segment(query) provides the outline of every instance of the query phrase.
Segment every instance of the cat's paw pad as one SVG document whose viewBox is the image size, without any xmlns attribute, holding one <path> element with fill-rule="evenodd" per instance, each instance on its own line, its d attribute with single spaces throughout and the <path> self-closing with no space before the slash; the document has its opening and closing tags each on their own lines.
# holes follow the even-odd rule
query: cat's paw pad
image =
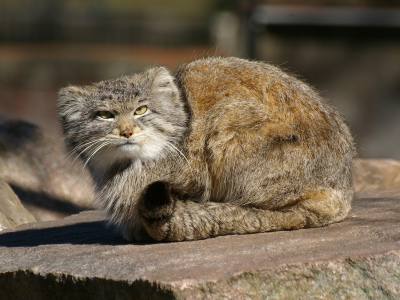
<svg viewBox="0 0 400 300">
<path fill-rule="evenodd" d="M 161 220 L 168 219 L 173 213 L 175 200 L 171 193 L 171 188 L 170 184 L 162 181 L 158 181 L 149 185 L 143 194 L 140 200 L 139 205 L 139 215 L 148 222 L 163 221 Z"/>
</svg>

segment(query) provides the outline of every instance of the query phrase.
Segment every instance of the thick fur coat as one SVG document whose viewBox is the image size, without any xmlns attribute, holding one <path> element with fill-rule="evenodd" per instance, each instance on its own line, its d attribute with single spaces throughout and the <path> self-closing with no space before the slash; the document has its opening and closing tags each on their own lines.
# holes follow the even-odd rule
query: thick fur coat
<svg viewBox="0 0 400 300">
<path fill-rule="evenodd" d="M 305 83 L 271 65 L 232 57 L 228 58 L 209 58 L 193 61 L 182 66 L 174 78 L 165 67 L 151 68 L 144 72 L 82 87 L 70 86 L 60 91 L 59 112 L 67 144 L 71 150 L 82 157 L 95 179 L 97 204 L 110 216 L 111 220 L 122 227 L 125 238 L 132 241 L 154 240 L 161 241 L 177 241 L 201 239 L 229 234 L 241 234 L 322 226 L 343 220 L 350 210 L 353 196 L 352 179 L 352 164 L 356 153 L 352 136 L 340 113 Z"/>
</svg>

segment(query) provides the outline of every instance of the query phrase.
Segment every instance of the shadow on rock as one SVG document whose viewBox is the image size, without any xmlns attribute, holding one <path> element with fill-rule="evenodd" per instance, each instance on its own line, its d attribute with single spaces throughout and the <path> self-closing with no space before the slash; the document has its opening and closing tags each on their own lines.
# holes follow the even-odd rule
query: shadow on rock
<svg viewBox="0 0 400 300">
<path fill-rule="evenodd" d="M 115 245 L 129 244 L 117 232 L 115 228 L 108 226 L 106 221 L 96 221 L 94 222 L 85 222 L 62 226 L 37 229 L 30 229 L 11 232 L 7 232 L 0 234 L 0 247 L 33 247 L 41 245 L 62 244 L 92 244 Z"/>
<path fill-rule="evenodd" d="M 25 189 L 11 183 L 10 186 L 21 201 L 24 206 L 28 207 L 33 206 L 39 208 L 45 209 L 59 214 L 63 216 L 63 217 L 78 213 L 88 209 L 87 207 L 83 207 L 77 204 L 70 202 L 63 201 L 52 197 L 43 193 L 36 192 Z"/>
</svg>

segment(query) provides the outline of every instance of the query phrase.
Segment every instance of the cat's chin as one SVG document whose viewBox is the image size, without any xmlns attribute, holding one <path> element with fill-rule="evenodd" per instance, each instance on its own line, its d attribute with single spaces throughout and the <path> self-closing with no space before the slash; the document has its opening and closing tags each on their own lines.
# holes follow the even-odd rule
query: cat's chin
<svg viewBox="0 0 400 300">
<path fill-rule="evenodd" d="M 120 145 L 113 149 L 113 158 L 116 160 L 123 160 L 127 159 L 135 161 L 136 160 L 141 159 L 142 154 L 143 150 L 141 146 L 137 144 L 123 144 L 125 145 Z"/>
<path fill-rule="evenodd" d="M 125 159 L 138 160 L 136 159 L 148 161 L 149 160 L 153 160 L 160 157 L 160 155 L 162 152 L 162 145 L 145 143 L 141 145 L 134 143 L 128 143 L 116 146 L 113 150 L 113 155 L 116 160 L 123 160 Z"/>
<path fill-rule="evenodd" d="M 115 150 L 121 153 L 126 153 L 126 155 L 131 156 L 138 156 L 141 150 L 139 144 L 127 143 L 126 144 L 118 145 Z"/>
<path fill-rule="evenodd" d="M 141 146 L 137 144 L 129 143 L 125 143 L 127 144 L 117 145 L 113 147 L 105 148 L 102 149 L 93 157 L 91 165 L 94 165 L 96 169 L 101 169 L 106 170 L 111 166 L 118 162 L 129 160 L 133 161 L 140 160 L 142 151 Z"/>
</svg>

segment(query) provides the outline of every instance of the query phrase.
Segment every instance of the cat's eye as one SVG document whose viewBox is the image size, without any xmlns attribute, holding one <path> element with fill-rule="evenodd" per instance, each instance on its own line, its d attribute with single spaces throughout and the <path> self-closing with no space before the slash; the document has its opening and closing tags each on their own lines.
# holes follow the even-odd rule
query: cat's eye
<svg viewBox="0 0 400 300">
<path fill-rule="evenodd" d="M 147 106 L 143 105 L 145 106 L 141 106 L 136 109 L 134 113 L 136 115 L 143 115 L 147 110 Z"/>
<path fill-rule="evenodd" d="M 114 118 L 114 116 L 111 112 L 107 111 L 100 111 L 96 114 L 100 117 L 104 119 L 107 119 Z"/>
</svg>

